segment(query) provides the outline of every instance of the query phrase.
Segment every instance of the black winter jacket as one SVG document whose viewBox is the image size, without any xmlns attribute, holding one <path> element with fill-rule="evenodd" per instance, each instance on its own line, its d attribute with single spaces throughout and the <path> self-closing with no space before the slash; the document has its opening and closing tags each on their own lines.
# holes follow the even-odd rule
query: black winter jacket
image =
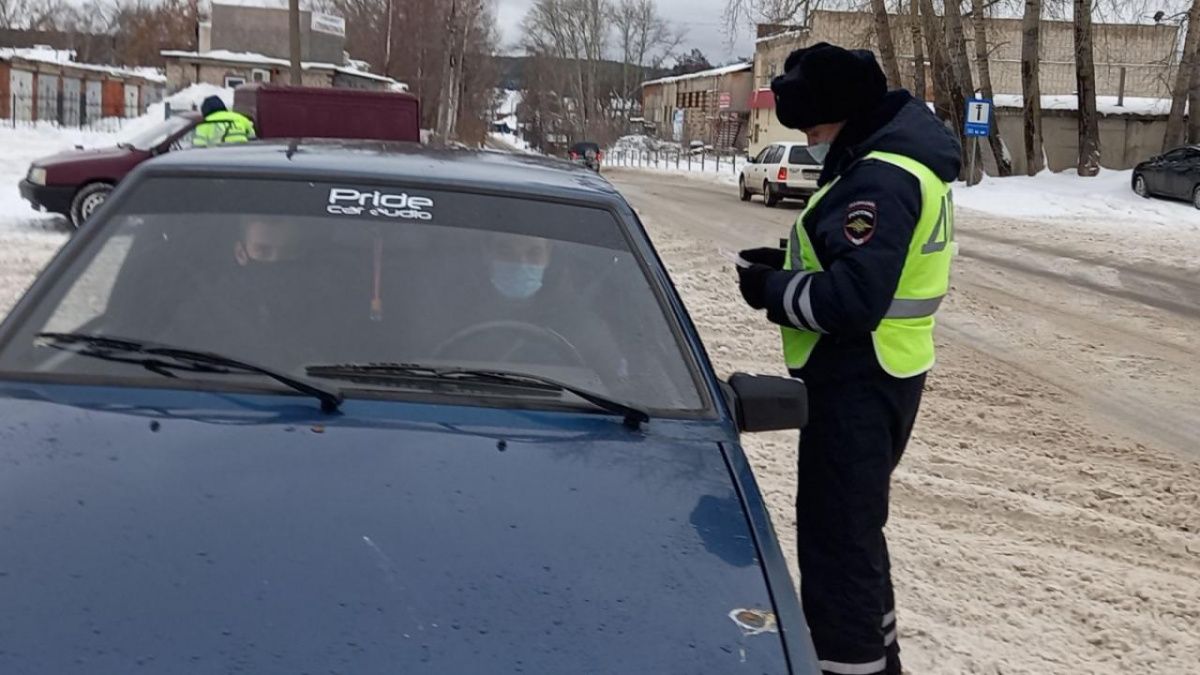
<svg viewBox="0 0 1200 675">
<path fill-rule="evenodd" d="M 903 90 L 888 93 L 879 107 L 849 120 L 832 145 L 819 181 L 822 186 L 838 179 L 804 219 L 804 226 L 824 271 L 802 278 L 792 293 L 786 293 L 797 271 L 773 271 L 766 284 L 767 317 L 776 324 L 824 333 L 806 367 L 796 374 L 810 381 L 852 374 L 856 369 L 878 367 L 869 336 L 882 320 L 894 296 L 921 208 L 920 182 L 908 172 L 892 164 L 864 157 L 872 151 L 883 151 L 903 155 L 924 164 L 945 182 L 957 179 L 961 166 L 960 141 L 925 105 Z M 784 307 L 785 298 L 790 298 L 796 306 Z"/>
</svg>

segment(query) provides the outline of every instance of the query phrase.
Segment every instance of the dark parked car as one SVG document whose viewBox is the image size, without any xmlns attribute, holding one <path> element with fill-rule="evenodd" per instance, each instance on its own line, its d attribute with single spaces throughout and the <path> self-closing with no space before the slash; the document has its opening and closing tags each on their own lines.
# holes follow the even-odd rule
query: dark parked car
<svg viewBox="0 0 1200 675">
<path fill-rule="evenodd" d="M 603 158 L 603 153 L 598 144 L 591 142 L 581 142 L 573 145 L 569 152 L 569 156 L 572 161 L 577 162 L 586 166 L 593 171 L 600 172 Z"/>
<path fill-rule="evenodd" d="M 1132 178 L 1132 188 L 1139 195 L 1146 198 L 1157 196 L 1190 201 L 1196 208 L 1200 209 L 1200 147 L 1192 147 L 1178 148 L 1139 164 L 1135 167 Z"/>
<path fill-rule="evenodd" d="M 804 385 L 794 379 L 738 375 L 719 381 L 677 293 L 633 210 L 606 181 L 559 160 L 375 144 L 250 144 L 168 154 L 139 166 L 45 269 L 0 328 L 0 580 L 6 611 L 0 614 L 0 673 L 356 673 L 819 673 L 808 631 L 738 432 L 798 427 L 804 422 Z"/>
</svg>

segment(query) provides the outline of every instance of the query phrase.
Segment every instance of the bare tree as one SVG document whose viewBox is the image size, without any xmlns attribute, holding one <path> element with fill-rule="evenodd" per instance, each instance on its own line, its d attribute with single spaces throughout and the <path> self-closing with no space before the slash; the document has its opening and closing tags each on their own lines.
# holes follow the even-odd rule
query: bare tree
<svg viewBox="0 0 1200 675">
<path fill-rule="evenodd" d="M 965 104 L 965 99 L 951 65 L 943 38 L 945 31 L 935 11 L 931 0 L 919 0 L 924 40 L 929 56 L 935 103 L 935 109 L 941 118 L 950 122 L 955 129 L 961 133 Z"/>
<path fill-rule="evenodd" d="M 655 0 L 620 0 L 611 10 L 611 22 L 615 31 L 622 62 L 622 76 L 621 89 L 622 99 L 627 101 L 634 99 L 646 68 L 658 68 L 680 45 L 684 36 L 684 32 L 674 30 L 670 23 L 658 13 Z"/>
<path fill-rule="evenodd" d="M 606 18 L 612 15 L 606 0 L 536 0 L 523 21 L 526 48 L 529 53 L 556 59 L 568 69 L 561 94 L 571 94 L 571 99 L 566 107 L 572 130 L 577 134 L 588 136 L 599 130 L 600 112 L 611 104 L 611 92 L 602 92 L 598 86 L 598 68 L 607 47 L 609 34 Z"/>
<path fill-rule="evenodd" d="M 910 23 L 911 39 L 913 47 L 913 92 L 920 100 L 925 100 L 926 90 L 925 60 L 922 36 L 919 4 L 919 0 L 910 0 Z"/>
<path fill-rule="evenodd" d="M 974 28 L 976 61 L 979 78 L 979 89 L 983 98 L 993 100 L 994 92 L 991 80 L 989 42 L 987 35 L 985 8 L 983 0 L 972 0 L 971 20 Z M 1012 176 L 1011 156 L 999 132 L 996 124 L 992 124 L 988 136 L 988 142 L 995 160 L 998 175 L 1002 177 Z"/>
<path fill-rule="evenodd" d="M 426 103 L 422 108 L 422 125 L 444 136 L 469 143 L 483 142 L 493 106 L 492 100 L 498 76 L 492 62 L 498 41 L 490 0 L 324 0 L 320 4 L 344 17 L 347 23 L 347 47 L 353 57 L 368 62 L 375 71 L 406 82 L 413 93 Z"/>
<path fill-rule="evenodd" d="M 1165 151 L 1184 143 L 1184 112 L 1197 68 L 1197 49 L 1200 45 L 1200 0 L 1193 0 L 1187 16 L 1187 27 L 1181 57 L 1172 91 L 1172 104 L 1170 110 L 1162 149 Z"/>
<path fill-rule="evenodd" d="M 1096 103 L 1096 80 L 1093 55 L 1092 12 L 1092 0 L 1074 0 L 1074 40 L 1078 105 L 1078 144 L 1079 150 L 1077 173 L 1081 176 L 1094 176 L 1098 174 L 1100 166 L 1100 144 Z"/>
<path fill-rule="evenodd" d="M 24 29 L 33 30 L 53 30 L 65 28 L 65 19 L 73 13 L 71 7 L 61 0 L 0 0 L 0 28 Z"/>
<path fill-rule="evenodd" d="M 1021 64 L 1024 123 L 1024 145 L 1027 175 L 1034 176 L 1044 168 L 1041 115 L 1039 74 L 1040 56 L 1040 29 L 1042 0 L 1025 0 L 1025 6 L 1022 27 L 1022 59 Z"/>
<path fill-rule="evenodd" d="M 871 0 L 877 44 L 890 90 L 903 87 L 902 83 L 885 0 Z"/>
<path fill-rule="evenodd" d="M 820 4 L 821 0 L 726 0 L 724 15 L 727 32 L 731 35 L 735 34 L 738 28 L 747 23 L 779 23 L 793 21 L 802 23 L 807 21 L 810 14 Z"/>
</svg>

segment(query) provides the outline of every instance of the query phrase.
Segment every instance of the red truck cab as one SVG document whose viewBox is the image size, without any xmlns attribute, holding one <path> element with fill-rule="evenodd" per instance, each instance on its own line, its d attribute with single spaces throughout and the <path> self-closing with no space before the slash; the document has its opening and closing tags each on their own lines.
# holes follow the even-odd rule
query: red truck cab
<svg viewBox="0 0 1200 675">
<path fill-rule="evenodd" d="M 333 88 L 288 87 L 256 84 L 235 89 L 234 108 L 254 120 L 258 138 L 338 138 L 420 142 L 418 98 L 406 93 Z M 37 209 L 65 215 L 77 229 L 102 204 L 120 180 L 139 164 L 159 154 L 190 148 L 194 128 L 204 120 L 199 112 L 184 112 L 170 117 L 113 147 L 71 150 L 35 160 L 19 186 L 22 197 Z"/>
</svg>

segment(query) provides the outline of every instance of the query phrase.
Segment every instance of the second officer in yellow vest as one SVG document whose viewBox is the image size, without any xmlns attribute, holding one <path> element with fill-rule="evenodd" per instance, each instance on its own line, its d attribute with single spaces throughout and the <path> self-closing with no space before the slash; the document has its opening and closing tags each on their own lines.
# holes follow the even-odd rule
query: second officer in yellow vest
<svg viewBox="0 0 1200 675">
<path fill-rule="evenodd" d="M 806 134 L 811 154 L 824 163 L 818 190 L 790 231 L 786 249 L 750 249 L 740 254 L 751 265 L 738 268 L 740 289 L 747 303 L 781 328 L 785 360 L 791 373 L 804 379 L 809 388 L 809 424 L 801 434 L 798 463 L 797 536 L 802 601 L 823 672 L 840 675 L 900 674 L 901 670 L 889 557 L 883 529 L 887 519 L 890 476 L 905 448 L 917 414 L 927 371 L 934 365 L 933 317 L 948 287 L 953 244 L 953 208 L 949 182 L 957 178 L 961 165 L 960 142 L 923 104 L 904 91 L 887 91 L 884 75 L 870 52 L 820 44 L 793 53 L 772 85 L 779 121 Z"/>
</svg>

